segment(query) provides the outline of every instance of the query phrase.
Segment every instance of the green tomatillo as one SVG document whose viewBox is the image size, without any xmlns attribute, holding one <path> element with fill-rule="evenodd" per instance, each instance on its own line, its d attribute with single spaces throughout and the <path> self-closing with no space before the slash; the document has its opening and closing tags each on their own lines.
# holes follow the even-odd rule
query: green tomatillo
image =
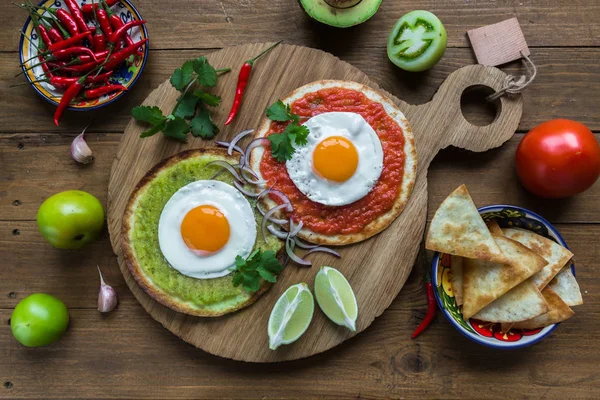
<svg viewBox="0 0 600 400">
<path fill-rule="evenodd" d="M 395 65 L 404 70 L 414 72 L 424 71 L 433 67 L 441 59 L 445 52 L 447 44 L 447 36 L 446 31 L 442 23 L 437 16 L 430 12 L 421 10 L 416 10 L 403 15 L 396 23 L 388 38 L 387 51 L 388 57 Z"/>
<path fill-rule="evenodd" d="M 39 293 L 28 296 L 19 302 L 13 312 L 10 320 L 11 330 L 15 339 L 25 346 L 30 347 L 37 347 L 47 345 L 59 339 L 66 330 L 69 322 L 69 316 L 67 308 L 63 302 L 55 297 L 44 293 Z"/>
<path fill-rule="evenodd" d="M 53 246 L 60 249 L 78 249 L 99 237 L 104 225 L 104 210 L 98 199 L 87 192 L 76 190 L 70 190 L 55 194 L 44 201 L 38 210 L 37 219 L 38 228 L 42 236 Z"/>
</svg>

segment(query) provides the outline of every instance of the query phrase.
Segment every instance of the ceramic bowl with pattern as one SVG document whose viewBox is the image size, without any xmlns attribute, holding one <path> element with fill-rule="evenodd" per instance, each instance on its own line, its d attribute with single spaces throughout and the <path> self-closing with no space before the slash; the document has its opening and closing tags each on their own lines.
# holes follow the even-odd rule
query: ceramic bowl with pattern
<svg viewBox="0 0 600 400">
<path fill-rule="evenodd" d="M 59 104 L 64 89 L 57 88 L 46 82 L 35 82 L 45 78 L 41 65 L 28 69 L 39 62 L 37 57 L 38 51 L 36 47 L 40 40 L 35 30 L 32 20 L 28 18 L 24 26 L 19 46 L 20 62 L 23 66 L 23 72 L 33 88 L 42 98 L 55 105 Z M 120 84 L 130 89 L 139 78 L 145 66 L 148 55 L 148 42 L 143 47 L 143 52 L 136 57 L 132 57 L 115 69 L 108 81 L 109 84 Z M 68 110 L 81 111 L 87 111 L 96 109 L 111 103 L 126 94 L 128 92 L 116 92 L 96 99 L 84 100 L 71 104 Z M 127 0 L 121 0 L 110 8 L 124 23 L 142 19 L 136 8 Z M 149 37 L 145 26 L 138 26 L 129 30 L 129 34 L 134 42 L 138 42 Z M 59 8 L 68 9 L 62 0 L 44 0 L 38 5 L 47 8 Z M 78 0 L 78 4 L 82 5 L 91 3 L 91 0 Z M 39 10 L 40 15 L 50 15 L 47 11 Z"/>
<path fill-rule="evenodd" d="M 528 330 L 515 329 L 505 333 L 500 332 L 500 324 L 485 322 L 472 319 L 464 321 L 462 315 L 462 307 L 457 306 L 450 282 L 451 264 L 451 257 L 447 254 L 435 253 L 432 264 L 432 276 L 435 296 L 439 307 L 447 319 L 457 330 L 470 339 L 480 344 L 495 348 L 506 349 L 524 347 L 535 343 L 548 336 L 559 324 L 551 325 L 542 329 Z M 493 205 L 479 208 L 480 213 L 485 221 L 493 219 L 503 228 L 514 227 L 530 230 L 554 241 L 568 248 L 567 244 L 557 230 L 547 220 L 535 213 L 521 207 L 506 205 Z M 570 267 L 575 275 L 575 267 L 572 263 Z"/>
</svg>

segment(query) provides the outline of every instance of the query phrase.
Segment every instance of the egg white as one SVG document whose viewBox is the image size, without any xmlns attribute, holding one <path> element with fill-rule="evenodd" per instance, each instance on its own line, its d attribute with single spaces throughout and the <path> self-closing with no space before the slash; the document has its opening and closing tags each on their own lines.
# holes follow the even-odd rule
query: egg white
<svg viewBox="0 0 600 400">
<path fill-rule="evenodd" d="M 289 175 L 296 187 L 312 201 L 331 206 L 338 206 L 350 204 L 362 198 L 368 194 L 377 182 L 383 169 L 383 149 L 379 138 L 374 130 L 360 114 L 349 112 L 328 112 L 312 117 L 303 124 L 309 128 L 310 132 L 307 138 L 307 144 L 302 146 L 294 145 L 295 151 L 290 160 L 285 163 Z M 351 141 L 358 152 L 358 165 L 354 174 L 347 181 L 341 182 L 330 181 L 322 177 L 314 170 L 313 161 L 313 152 L 320 142 L 331 136 L 341 136 Z"/>
<path fill-rule="evenodd" d="M 209 180 L 203 180 L 191 183 L 179 189 L 167 202 L 160 216 L 158 227 L 158 237 L 161 252 L 170 266 L 187 276 L 200 279 L 218 278 L 231 273 L 234 266 L 236 256 L 247 258 L 251 252 L 256 241 L 257 227 L 252 207 L 246 198 L 235 188 L 221 181 Z M 202 205 L 212 205 L 221 211 L 227 219 L 230 227 L 230 234 L 229 239 L 223 248 L 216 252 L 201 256 L 196 254 L 187 247 L 181 235 L 180 227 L 185 215 L 191 210 Z"/>
</svg>

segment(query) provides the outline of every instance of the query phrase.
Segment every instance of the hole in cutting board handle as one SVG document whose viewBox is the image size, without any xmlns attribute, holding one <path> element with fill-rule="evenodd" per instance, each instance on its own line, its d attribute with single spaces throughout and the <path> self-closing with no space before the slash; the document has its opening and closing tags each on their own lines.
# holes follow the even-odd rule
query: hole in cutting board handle
<svg viewBox="0 0 600 400">
<path fill-rule="evenodd" d="M 466 120 L 473 125 L 478 126 L 486 126 L 494 122 L 501 112 L 501 102 L 499 101 L 490 102 L 486 100 L 486 97 L 496 92 L 495 90 L 488 86 L 482 85 L 473 85 L 466 88 L 461 95 L 460 103 L 461 107 L 461 112 Z"/>
</svg>

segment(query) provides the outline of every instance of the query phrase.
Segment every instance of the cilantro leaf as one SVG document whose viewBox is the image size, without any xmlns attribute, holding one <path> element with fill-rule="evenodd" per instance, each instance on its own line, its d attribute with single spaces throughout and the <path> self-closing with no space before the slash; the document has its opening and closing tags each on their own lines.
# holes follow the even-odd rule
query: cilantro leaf
<svg viewBox="0 0 600 400">
<path fill-rule="evenodd" d="M 173 119 L 169 119 L 166 123 L 166 125 L 162 131 L 165 136 L 173 138 L 178 140 L 185 141 L 187 140 L 187 133 L 189 132 L 190 128 L 186 120 L 180 117 L 174 117 Z"/>
<path fill-rule="evenodd" d="M 161 131 L 165 128 L 166 124 L 166 120 L 154 126 L 153 126 L 149 129 L 141 134 L 140 137 L 143 138 L 149 137 Z"/>
<path fill-rule="evenodd" d="M 236 268 L 232 277 L 232 284 L 236 287 L 241 285 L 247 292 L 255 292 L 259 290 L 261 282 L 261 278 L 266 281 L 273 283 L 276 282 L 276 275 L 282 271 L 283 267 L 279 262 L 274 252 L 269 250 L 262 252 L 257 248 L 245 261 L 238 255 L 235 262 Z"/>
<path fill-rule="evenodd" d="M 191 82 L 194 71 L 195 70 L 194 65 L 194 61 L 189 60 L 184 63 L 181 68 L 177 68 L 174 72 L 170 79 L 171 85 L 177 89 L 177 90 L 181 91 Z"/>
<path fill-rule="evenodd" d="M 191 118 L 195 114 L 196 106 L 198 99 L 192 92 L 187 92 L 178 99 L 179 103 L 177 107 L 174 111 L 174 116 L 184 118 Z"/>
<path fill-rule="evenodd" d="M 210 106 L 214 107 L 220 105 L 221 101 L 221 97 L 205 92 L 199 89 L 196 89 L 193 94 L 194 96 L 198 98 L 198 100 L 207 105 Z"/>
<path fill-rule="evenodd" d="M 161 110 L 156 106 L 151 107 L 147 106 L 137 106 L 132 109 L 132 116 L 138 121 L 146 122 L 151 124 L 156 125 L 160 124 L 166 120 L 166 117 L 163 115 Z"/>
<path fill-rule="evenodd" d="M 293 143 L 299 146 L 305 145 L 307 142 L 307 137 L 309 133 L 309 129 L 305 126 L 290 124 L 286 128 L 281 134 L 272 134 L 267 137 L 271 143 L 271 148 L 272 156 L 281 162 L 291 159 L 292 155 L 296 152 Z"/>
<path fill-rule="evenodd" d="M 205 139 L 209 139 L 213 137 L 219 133 L 219 129 L 214 123 L 207 109 L 201 107 L 198 112 L 194 118 L 190 122 L 192 134 L 196 137 L 200 136 Z"/>
<path fill-rule="evenodd" d="M 201 86 L 214 87 L 217 82 L 217 73 L 214 67 L 210 65 L 205 57 L 200 57 L 193 61 L 193 71 L 198 75 L 197 80 Z"/>
<path fill-rule="evenodd" d="M 267 109 L 266 114 L 268 118 L 274 121 L 284 122 L 287 121 L 291 121 L 294 119 L 289 105 L 285 105 L 281 100 L 274 103 Z"/>
</svg>

